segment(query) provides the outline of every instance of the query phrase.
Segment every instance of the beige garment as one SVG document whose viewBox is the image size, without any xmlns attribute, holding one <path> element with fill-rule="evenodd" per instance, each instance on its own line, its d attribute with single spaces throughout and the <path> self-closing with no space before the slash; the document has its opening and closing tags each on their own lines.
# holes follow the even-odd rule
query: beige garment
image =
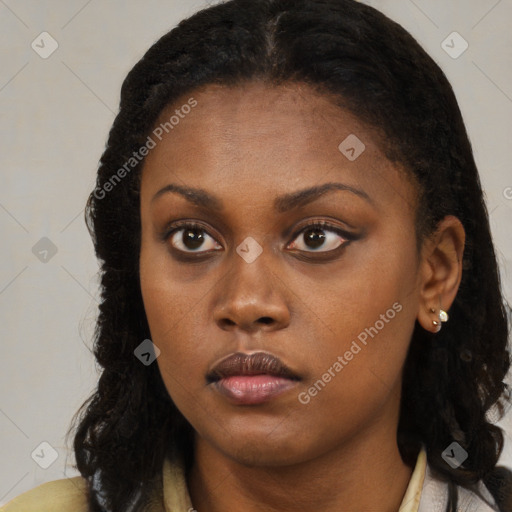
<svg viewBox="0 0 512 512">
<path fill-rule="evenodd" d="M 0 512 L 88 512 L 86 497 L 86 481 L 81 476 L 49 482 L 41 485 L 20 495 L 1 508 Z M 163 467 L 164 500 L 165 512 L 194 512 L 188 491 L 182 466 L 171 463 L 167 458 Z M 417 462 L 404 496 L 399 512 L 418 512 L 421 493 L 426 471 L 426 452 L 422 449 L 418 456 Z"/>
</svg>

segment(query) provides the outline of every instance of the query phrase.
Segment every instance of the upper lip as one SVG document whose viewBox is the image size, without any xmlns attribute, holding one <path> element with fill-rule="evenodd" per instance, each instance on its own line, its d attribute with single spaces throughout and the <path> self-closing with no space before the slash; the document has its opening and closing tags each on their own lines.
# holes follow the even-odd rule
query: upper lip
<svg viewBox="0 0 512 512">
<path fill-rule="evenodd" d="M 230 355 L 219 362 L 213 368 L 207 375 L 208 382 L 215 382 L 223 378 L 238 375 L 251 375 L 266 374 L 296 380 L 301 379 L 277 357 L 267 352 L 258 352 L 250 354 L 238 352 Z"/>
</svg>

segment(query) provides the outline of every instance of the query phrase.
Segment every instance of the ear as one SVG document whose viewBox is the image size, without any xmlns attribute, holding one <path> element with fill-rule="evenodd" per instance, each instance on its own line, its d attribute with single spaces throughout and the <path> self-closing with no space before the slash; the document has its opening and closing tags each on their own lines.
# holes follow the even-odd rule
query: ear
<svg viewBox="0 0 512 512">
<path fill-rule="evenodd" d="M 462 276 L 462 266 L 465 238 L 465 232 L 461 222 L 457 217 L 450 215 L 440 221 L 434 234 L 425 241 L 422 248 L 419 274 L 420 278 L 419 287 L 419 308 L 417 319 L 424 329 L 431 332 L 438 332 L 441 326 L 433 324 L 433 321 L 439 322 L 439 312 L 441 308 L 448 312 L 456 296 Z"/>
</svg>

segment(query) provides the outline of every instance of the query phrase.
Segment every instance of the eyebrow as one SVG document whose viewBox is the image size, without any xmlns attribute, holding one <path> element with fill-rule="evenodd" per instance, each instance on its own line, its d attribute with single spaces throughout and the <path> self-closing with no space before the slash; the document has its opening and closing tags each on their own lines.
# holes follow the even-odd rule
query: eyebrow
<svg viewBox="0 0 512 512">
<path fill-rule="evenodd" d="M 276 212 L 283 213 L 298 207 L 309 203 L 317 199 L 327 193 L 336 190 L 341 190 L 348 191 L 362 198 L 368 202 L 374 204 L 372 199 L 362 190 L 342 183 L 334 182 L 330 182 L 324 184 L 300 190 L 277 197 L 274 201 L 274 208 Z M 152 203 L 166 193 L 177 193 L 196 206 L 212 210 L 221 211 L 224 209 L 224 202 L 204 189 L 174 184 L 169 184 L 158 191 L 153 197 L 151 201 Z"/>
</svg>

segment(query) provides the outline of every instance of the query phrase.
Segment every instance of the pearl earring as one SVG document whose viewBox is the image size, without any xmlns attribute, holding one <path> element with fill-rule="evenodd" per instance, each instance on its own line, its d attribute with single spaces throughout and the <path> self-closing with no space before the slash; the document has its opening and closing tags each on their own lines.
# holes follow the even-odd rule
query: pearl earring
<svg viewBox="0 0 512 512">
<path fill-rule="evenodd" d="M 433 324 L 436 328 L 436 333 L 440 331 L 442 322 L 447 322 L 449 318 L 447 312 L 442 309 L 439 310 L 438 320 L 433 320 L 432 322 Z M 435 308 L 430 308 L 430 312 L 434 313 L 436 312 Z"/>
</svg>

